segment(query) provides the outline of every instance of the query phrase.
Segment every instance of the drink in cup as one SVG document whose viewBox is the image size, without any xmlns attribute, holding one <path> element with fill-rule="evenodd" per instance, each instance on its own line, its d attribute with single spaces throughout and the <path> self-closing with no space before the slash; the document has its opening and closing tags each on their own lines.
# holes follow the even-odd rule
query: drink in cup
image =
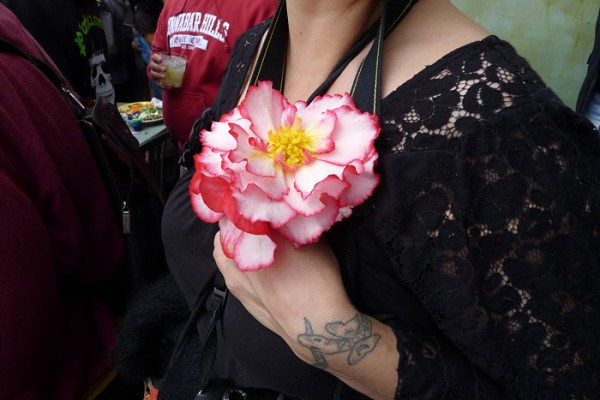
<svg viewBox="0 0 600 400">
<path fill-rule="evenodd" d="M 162 63 L 166 68 L 166 77 L 161 81 L 161 85 L 165 88 L 178 88 L 182 86 L 183 79 L 187 63 L 187 59 L 183 56 L 171 55 L 165 54 L 161 54 L 162 58 Z"/>
</svg>

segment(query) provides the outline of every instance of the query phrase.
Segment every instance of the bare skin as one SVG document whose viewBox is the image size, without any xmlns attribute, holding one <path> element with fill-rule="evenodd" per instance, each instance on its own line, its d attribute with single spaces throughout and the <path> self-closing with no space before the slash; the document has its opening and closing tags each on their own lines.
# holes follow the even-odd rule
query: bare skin
<svg viewBox="0 0 600 400">
<path fill-rule="evenodd" d="M 390 327 L 369 316 L 363 314 L 351 303 L 343 286 L 338 264 L 328 245 L 323 242 L 295 249 L 283 239 L 278 239 L 274 265 L 256 272 L 240 272 L 233 261 L 224 255 L 217 235 L 215 242 L 214 256 L 231 292 L 260 323 L 282 337 L 299 358 L 334 375 L 355 389 L 374 399 L 393 399 L 398 385 L 397 367 L 400 356 L 396 348 L 396 338 Z M 339 59 L 356 40 L 380 15 L 382 2 L 375 0 L 286 0 L 290 33 L 286 67 L 285 96 L 292 101 L 308 98 L 314 89 L 322 82 Z M 384 41 L 383 96 L 387 95 L 424 68 L 451 51 L 469 43 L 483 39 L 488 33 L 461 13 L 447 0 L 420 0 L 404 20 Z M 368 49 L 367 47 L 346 69 L 330 88 L 329 93 L 348 92 L 358 68 Z"/>
<path fill-rule="evenodd" d="M 380 2 L 371 0 L 345 0 L 322 2 L 317 0 L 305 1 L 292 1 L 287 2 L 290 24 L 290 42 L 286 75 L 285 94 L 290 100 L 306 99 L 323 80 L 341 57 L 360 35 L 365 30 L 378 18 L 381 11 Z M 387 95 L 424 68 L 451 51 L 469 43 L 483 39 L 490 34 L 459 11 L 448 0 L 420 0 L 397 28 L 387 36 L 384 46 L 384 57 L 383 96 Z M 369 50 L 367 46 L 354 60 L 330 88 L 330 93 L 341 93 L 349 91 L 359 66 Z M 340 19 L 349 21 L 344 25 L 340 24 Z"/>
</svg>

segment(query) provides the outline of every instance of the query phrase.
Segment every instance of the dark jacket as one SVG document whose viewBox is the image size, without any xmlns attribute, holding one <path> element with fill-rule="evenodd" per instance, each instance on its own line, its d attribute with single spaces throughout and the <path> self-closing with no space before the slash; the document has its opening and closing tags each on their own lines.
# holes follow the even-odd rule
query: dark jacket
<svg viewBox="0 0 600 400">
<path fill-rule="evenodd" d="M 78 124 L 66 102 L 42 72 L 20 56 L 5 51 L 0 53 L 0 183 L 2 190 L 0 205 L 0 399 L 23 400 L 53 400 L 82 399 L 111 369 L 111 353 L 115 342 L 116 324 L 110 308 L 99 294 L 101 288 L 117 275 L 123 259 L 123 243 L 101 177 Z M 27 53 L 47 57 L 32 37 L 9 10 L 0 4 L 0 37 L 13 43 Z"/>
</svg>

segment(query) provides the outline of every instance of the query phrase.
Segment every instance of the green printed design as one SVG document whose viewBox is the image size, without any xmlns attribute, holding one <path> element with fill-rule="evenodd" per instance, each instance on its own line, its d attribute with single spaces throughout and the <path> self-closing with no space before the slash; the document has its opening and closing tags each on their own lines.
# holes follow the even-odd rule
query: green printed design
<svg viewBox="0 0 600 400">
<path fill-rule="evenodd" d="M 90 31 L 93 27 L 97 27 L 103 30 L 103 24 L 99 17 L 94 15 L 89 14 L 85 14 L 82 21 L 78 25 L 78 30 L 75 34 L 74 42 L 78 45 L 79 49 L 79 54 L 82 56 L 87 57 L 87 50 L 85 44 L 85 37 Z"/>
</svg>

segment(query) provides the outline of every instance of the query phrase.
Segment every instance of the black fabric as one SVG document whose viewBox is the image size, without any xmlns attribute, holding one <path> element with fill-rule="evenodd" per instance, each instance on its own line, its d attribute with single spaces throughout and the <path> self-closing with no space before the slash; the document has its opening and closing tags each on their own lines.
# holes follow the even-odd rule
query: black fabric
<svg viewBox="0 0 600 400">
<path fill-rule="evenodd" d="M 361 261 L 359 309 L 369 315 L 388 314 L 393 317 L 386 322 L 395 329 L 400 356 L 398 398 L 499 399 L 522 398 L 595 398 L 600 384 L 599 324 L 597 313 L 600 303 L 599 261 L 600 241 L 600 140 L 587 122 L 564 105 L 510 45 L 492 36 L 444 56 L 386 97 L 382 103 L 382 132 L 377 142 L 381 181 L 368 205 L 350 220 L 337 224 L 326 236 L 344 267 L 346 223 L 355 223 Z M 232 295 L 218 326 L 218 357 L 215 365 L 216 377 L 234 380 L 238 385 L 270 388 L 300 399 L 331 399 L 336 379 L 299 361 L 281 339 L 255 321 Z M 211 277 L 212 240 L 217 227 L 203 224 L 191 210 L 187 189 L 193 170 L 184 175 L 167 202 L 162 231 L 171 270 L 189 305 L 204 282 Z M 217 105 L 220 115 L 236 105 L 248 68 L 262 32 L 254 30 L 243 37 L 234 51 Z M 208 321 L 207 312 L 198 320 L 198 334 L 203 335 Z"/>
<path fill-rule="evenodd" d="M 190 313 L 183 297 L 171 275 L 167 275 L 139 293 L 131 302 L 120 329 L 115 354 L 115 361 L 119 372 L 126 380 L 142 382 L 146 378 L 151 378 L 154 384 L 163 387 L 161 398 L 169 400 L 192 399 L 196 393 L 194 386 L 200 375 L 197 361 L 200 353 L 200 342 L 197 335 L 187 340 L 184 354 L 178 358 L 178 363 L 170 367 L 168 378 L 164 380 L 171 355 L 189 317 Z"/>
<path fill-rule="evenodd" d="M 576 112 L 585 113 L 592 96 L 595 91 L 600 91 L 600 9 L 599 11 L 595 29 L 595 39 L 593 48 L 589 56 L 587 73 L 581 86 L 576 105 Z"/>
<path fill-rule="evenodd" d="M 191 131 L 190 138 L 185 144 L 179 160 L 178 164 L 186 168 L 192 168 L 194 164 L 193 156 L 201 151 L 202 144 L 200 138 L 200 133 L 205 129 L 209 129 L 214 119 L 214 110 L 210 107 L 206 107 L 201 116 L 195 121 Z"/>
<path fill-rule="evenodd" d="M 173 201 L 172 206 L 189 214 L 187 218 L 180 219 L 178 227 L 172 224 L 168 224 L 168 229 L 163 230 L 163 237 L 195 244 L 185 252 L 177 250 L 168 253 L 168 265 L 183 265 L 188 263 L 190 258 L 215 263 L 210 259 L 205 259 L 206 254 L 212 254 L 213 242 L 213 237 L 219 227 L 205 224 L 196 217 L 189 207 L 189 199 L 187 195 L 187 188 L 193 169 L 184 175 L 177 186 L 178 193 L 170 196 Z M 318 387 L 309 388 L 300 380 L 295 384 L 297 392 L 309 391 L 316 391 L 314 399 L 333 399 L 337 384 L 337 379 L 325 372 L 309 366 L 297 359 L 296 364 L 302 373 L 308 373 L 304 382 L 315 379 L 321 383 Z M 186 296 L 188 307 L 194 309 L 194 299 L 187 297 L 189 293 L 197 293 L 199 285 L 212 284 L 214 269 L 210 276 L 204 275 L 207 269 L 201 268 L 185 268 L 175 275 L 178 282 Z M 248 31 L 238 39 L 238 43 L 247 43 L 253 46 L 235 46 L 232 56 L 248 59 L 252 57 L 259 39 L 269 25 L 267 21 Z M 220 91 L 215 102 L 214 114 L 218 116 L 225 110 L 232 108 L 237 102 L 237 94 L 242 90 L 240 86 L 229 91 Z M 265 381 L 249 379 L 235 382 L 240 386 L 246 388 L 268 388 L 278 391 L 277 387 L 273 388 Z M 198 320 L 196 335 L 203 340 L 209 320 L 209 313 L 203 313 Z M 217 332 L 218 354 L 217 361 L 231 357 L 230 351 L 222 359 L 223 353 L 222 344 L 225 343 L 221 333 L 222 320 L 217 325 Z M 269 337 L 264 340 L 273 340 L 275 355 L 283 349 L 283 341 L 272 333 L 268 331 Z M 225 75 L 224 80 L 236 81 L 239 71 L 230 63 Z M 282 372 L 276 379 L 284 388 L 290 382 L 291 377 Z M 236 299 L 229 296 L 227 309 L 233 308 L 244 310 Z M 262 328 L 255 320 L 253 326 L 245 325 L 239 329 L 255 332 Z M 205 301 L 205 310 L 209 310 L 211 302 L 210 295 Z M 294 392 L 285 392 L 288 397 L 297 397 Z M 205 225 L 206 229 L 197 229 L 198 222 Z M 197 381 L 195 388 L 200 388 Z M 196 361 L 200 366 L 200 359 Z M 193 285 L 188 286 L 186 282 Z M 291 354 L 288 348 L 287 352 Z"/>
</svg>

